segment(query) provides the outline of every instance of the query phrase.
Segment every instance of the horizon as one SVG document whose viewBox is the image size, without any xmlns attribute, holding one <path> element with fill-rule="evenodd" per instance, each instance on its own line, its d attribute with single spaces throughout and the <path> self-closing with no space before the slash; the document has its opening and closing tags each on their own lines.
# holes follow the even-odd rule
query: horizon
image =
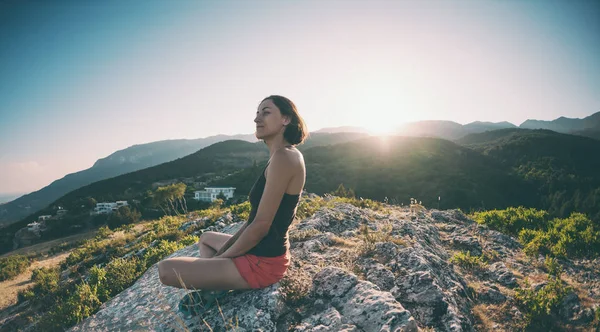
<svg viewBox="0 0 600 332">
<path fill-rule="evenodd" d="M 510 122 L 517 127 L 528 119 L 550 121 L 560 117 L 583 118 L 600 111 L 600 63 L 596 60 L 600 46 L 600 2 L 547 1 L 503 2 L 490 1 L 364 2 L 307 1 L 300 3 L 222 1 L 218 2 L 183 1 L 169 4 L 156 1 L 133 3 L 80 4 L 56 3 L 0 3 L 0 59 L 0 197 L 33 192 L 68 174 L 92 167 L 95 161 L 130 146 L 171 139 L 196 139 L 219 135 L 250 135 L 254 129 L 254 114 L 259 101 L 272 93 L 287 96 L 296 104 L 311 133 L 326 128 L 348 126 L 362 127 L 373 133 L 385 133 L 399 124 L 421 121 L 453 121 L 463 125 L 473 122 Z"/>
</svg>

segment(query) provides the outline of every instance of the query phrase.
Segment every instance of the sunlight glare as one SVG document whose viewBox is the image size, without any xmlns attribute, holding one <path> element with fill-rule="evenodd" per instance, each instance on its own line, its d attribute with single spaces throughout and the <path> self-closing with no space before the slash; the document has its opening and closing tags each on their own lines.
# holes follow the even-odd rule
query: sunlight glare
<svg viewBox="0 0 600 332">
<path fill-rule="evenodd" d="M 370 73 L 365 75 L 359 80 L 351 83 L 353 89 L 352 107 L 359 116 L 359 120 L 362 126 L 367 129 L 368 133 L 373 136 L 382 136 L 393 135 L 400 125 L 412 120 L 411 109 L 414 109 L 411 99 L 406 94 L 408 90 L 403 86 L 404 82 L 390 73 L 374 75 Z"/>
</svg>

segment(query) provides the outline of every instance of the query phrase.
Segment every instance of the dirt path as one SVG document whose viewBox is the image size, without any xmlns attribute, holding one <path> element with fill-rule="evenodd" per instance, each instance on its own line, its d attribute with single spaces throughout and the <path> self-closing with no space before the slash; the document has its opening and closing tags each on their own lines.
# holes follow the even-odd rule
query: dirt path
<svg viewBox="0 0 600 332">
<path fill-rule="evenodd" d="M 0 282 L 0 311 L 3 310 L 17 302 L 17 292 L 33 284 L 31 281 L 31 277 L 33 269 L 43 267 L 57 266 L 69 256 L 71 250 L 67 251 L 51 257 L 48 257 L 42 260 L 33 262 L 31 266 L 23 273 L 11 280 Z"/>
</svg>

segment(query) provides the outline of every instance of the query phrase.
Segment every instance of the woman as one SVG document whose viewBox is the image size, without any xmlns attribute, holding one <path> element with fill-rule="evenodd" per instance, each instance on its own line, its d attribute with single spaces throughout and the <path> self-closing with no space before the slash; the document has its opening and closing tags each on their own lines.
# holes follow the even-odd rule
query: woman
<svg viewBox="0 0 600 332">
<path fill-rule="evenodd" d="M 211 290 L 253 289 L 266 287 L 281 280 L 290 263 L 289 244 L 287 231 L 296 214 L 296 209 L 305 183 L 306 173 L 303 156 L 295 147 L 306 139 L 308 131 L 293 102 L 283 96 L 271 95 L 260 102 L 254 121 L 256 125 L 256 137 L 264 141 L 270 151 L 270 158 L 263 172 L 254 184 L 250 192 L 251 212 L 248 220 L 235 235 L 216 232 L 206 232 L 201 235 L 199 243 L 200 258 L 180 257 L 163 260 L 158 265 L 160 279 L 163 284 L 179 288 Z"/>
</svg>

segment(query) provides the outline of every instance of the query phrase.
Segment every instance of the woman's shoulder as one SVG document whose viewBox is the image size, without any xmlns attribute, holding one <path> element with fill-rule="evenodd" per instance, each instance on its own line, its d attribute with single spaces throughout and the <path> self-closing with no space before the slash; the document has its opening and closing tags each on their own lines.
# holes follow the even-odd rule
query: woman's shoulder
<svg viewBox="0 0 600 332">
<path fill-rule="evenodd" d="M 284 149 L 287 157 L 291 162 L 297 166 L 304 166 L 304 159 L 302 153 L 295 147 L 287 148 L 287 147 Z"/>
<path fill-rule="evenodd" d="M 274 153 L 273 160 L 278 163 L 284 164 L 288 167 L 301 168 L 305 167 L 304 163 L 304 159 L 302 154 L 297 148 L 293 147 L 286 147 L 279 150 Z"/>
</svg>

